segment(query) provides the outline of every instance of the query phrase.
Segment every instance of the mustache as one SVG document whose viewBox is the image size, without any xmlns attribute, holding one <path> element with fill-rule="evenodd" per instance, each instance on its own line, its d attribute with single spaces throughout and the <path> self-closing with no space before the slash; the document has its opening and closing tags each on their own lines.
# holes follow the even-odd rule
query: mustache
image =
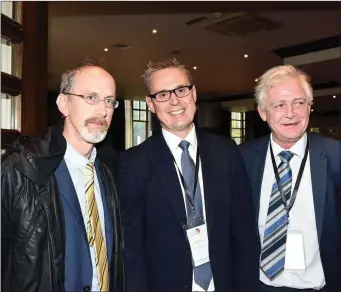
<svg viewBox="0 0 341 292">
<path fill-rule="evenodd" d="M 101 124 L 103 129 L 108 129 L 108 124 L 106 120 L 102 118 L 96 117 L 93 117 L 86 119 L 84 123 L 85 127 L 86 126 L 90 123 L 96 123 Z"/>
</svg>

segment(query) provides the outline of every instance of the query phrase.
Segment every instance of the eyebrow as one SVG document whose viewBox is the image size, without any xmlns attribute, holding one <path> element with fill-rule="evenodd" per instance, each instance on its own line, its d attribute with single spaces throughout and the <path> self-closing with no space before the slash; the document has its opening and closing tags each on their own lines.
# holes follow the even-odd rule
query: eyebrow
<svg viewBox="0 0 341 292">
<path fill-rule="evenodd" d="M 100 95 L 96 92 L 90 92 L 92 93 L 84 94 L 85 95 L 95 95 L 99 96 Z M 110 95 L 103 98 L 106 98 L 104 99 L 112 98 L 116 98 L 116 96 L 112 96 Z"/>
<path fill-rule="evenodd" d="M 286 102 L 288 100 L 286 99 L 282 99 L 280 100 L 272 101 L 271 104 L 282 102 Z M 296 98 L 292 101 L 296 101 L 304 99 L 305 100 L 309 100 L 305 97 L 300 97 Z"/>
<path fill-rule="evenodd" d="M 156 93 L 160 93 L 161 92 L 174 90 L 185 86 L 191 86 L 187 84 L 182 84 L 180 85 L 179 85 L 176 87 L 172 89 L 163 89 L 156 92 Z"/>
</svg>

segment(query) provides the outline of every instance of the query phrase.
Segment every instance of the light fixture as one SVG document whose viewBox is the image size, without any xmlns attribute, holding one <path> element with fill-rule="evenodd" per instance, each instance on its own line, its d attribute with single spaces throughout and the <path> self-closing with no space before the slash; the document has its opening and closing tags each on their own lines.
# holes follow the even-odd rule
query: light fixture
<svg viewBox="0 0 341 292">
<path fill-rule="evenodd" d="M 108 50 L 108 48 L 104 48 L 104 51 L 107 52 Z"/>
<path fill-rule="evenodd" d="M 192 68 L 195 70 L 197 70 L 197 67 L 195 66 Z"/>
<path fill-rule="evenodd" d="M 156 34 L 157 32 L 156 28 L 155 30 L 154 28 L 152 31 L 153 34 Z"/>
<path fill-rule="evenodd" d="M 315 109 L 311 109 L 311 112 L 315 111 L 313 110 Z"/>
<path fill-rule="evenodd" d="M 244 54 L 244 58 L 248 58 L 248 54 Z"/>
<path fill-rule="evenodd" d="M 256 77 L 255 82 L 258 82 L 258 79 Z"/>
<path fill-rule="evenodd" d="M 333 95 L 334 100 L 336 97 L 336 95 Z"/>
</svg>

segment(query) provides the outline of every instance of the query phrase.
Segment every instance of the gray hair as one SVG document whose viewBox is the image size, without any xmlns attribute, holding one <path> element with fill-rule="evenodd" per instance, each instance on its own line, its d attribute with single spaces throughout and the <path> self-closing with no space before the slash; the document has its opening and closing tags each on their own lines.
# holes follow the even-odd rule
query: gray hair
<svg viewBox="0 0 341 292">
<path fill-rule="evenodd" d="M 100 60 L 94 59 L 90 57 L 86 57 L 84 60 L 73 68 L 67 70 L 62 74 L 61 78 L 60 93 L 66 93 L 71 91 L 74 81 L 75 78 L 78 73 L 85 68 L 92 67 L 97 67 L 102 68 L 100 64 L 102 60 Z"/>
<path fill-rule="evenodd" d="M 178 62 L 176 58 L 168 58 L 168 59 L 156 61 L 154 62 L 150 61 L 147 65 L 147 69 L 146 69 L 141 77 L 144 79 L 144 86 L 146 87 L 148 94 L 150 91 L 150 79 L 152 74 L 160 70 L 170 68 L 179 68 L 184 70 L 191 84 L 193 83 L 193 78 L 191 72 L 186 68 L 187 67 L 179 62 Z"/>
<path fill-rule="evenodd" d="M 257 85 L 255 88 L 255 95 L 258 106 L 264 107 L 264 100 L 266 92 L 268 89 L 276 85 L 278 81 L 284 78 L 291 77 L 295 78 L 299 78 L 300 81 L 305 92 L 306 96 L 309 100 L 310 104 L 313 100 L 313 91 L 312 87 L 310 83 L 310 77 L 304 72 L 290 65 L 283 65 L 277 66 L 272 68 L 267 71 L 260 77 Z"/>
</svg>

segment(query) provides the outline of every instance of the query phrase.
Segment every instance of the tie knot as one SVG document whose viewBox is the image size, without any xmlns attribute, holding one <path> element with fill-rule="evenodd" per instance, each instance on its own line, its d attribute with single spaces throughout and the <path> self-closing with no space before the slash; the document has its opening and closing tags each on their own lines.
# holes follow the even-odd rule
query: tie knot
<svg viewBox="0 0 341 292">
<path fill-rule="evenodd" d="M 189 149 L 190 143 L 188 141 L 184 140 L 183 140 L 179 143 L 179 147 L 183 150 L 181 151 L 188 151 L 188 147 Z"/>
<path fill-rule="evenodd" d="M 279 153 L 279 158 L 280 156 L 281 161 L 289 163 L 292 158 L 294 154 L 292 152 L 288 151 L 283 151 Z"/>
<path fill-rule="evenodd" d="M 85 166 L 84 166 L 81 168 L 84 173 L 89 176 L 92 176 L 94 171 L 94 163 L 92 162 L 87 163 Z"/>
</svg>

